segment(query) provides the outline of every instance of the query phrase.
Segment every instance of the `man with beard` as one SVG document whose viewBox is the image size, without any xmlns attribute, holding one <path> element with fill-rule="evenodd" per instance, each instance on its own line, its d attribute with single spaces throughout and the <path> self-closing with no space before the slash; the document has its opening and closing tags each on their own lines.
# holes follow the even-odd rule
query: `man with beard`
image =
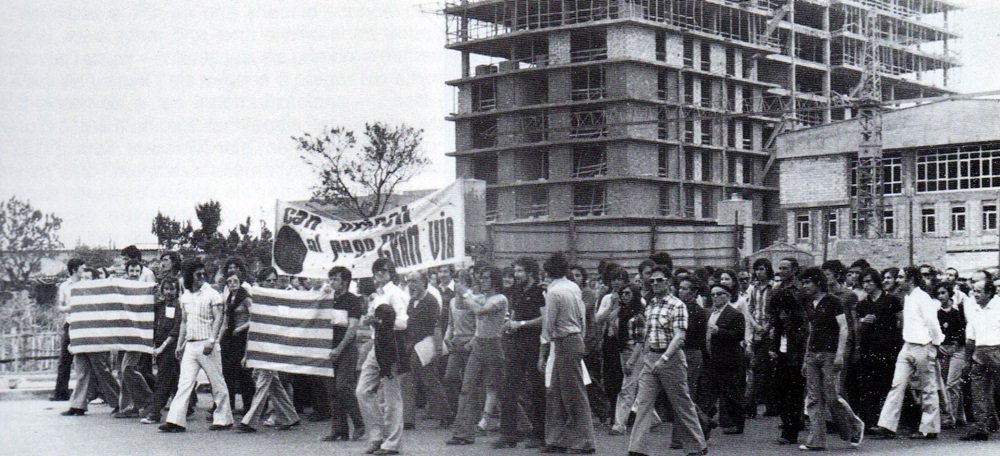
<svg viewBox="0 0 1000 456">
<path fill-rule="evenodd" d="M 524 402 L 530 404 L 528 416 L 532 426 L 531 433 L 525 444 L 525 448 L 539 448 L 545 445 L 545 387 L 543 374 L 536 367 L 539 351 L 539 345 L 545 300 L 542 289 L 538 284 L 538 263 L 529 257 L 523 257 L 514 262 L 515 283 L 510 298 L 510 321 L 507 325 L 504 337 L 504 351 L 506 355 L 503 378 L 500 386 L 499 397 L 501 405 L 501 437 L 492 444 L 494 448 L 512 448 L 521 438 L 518 429 L 519 406 L 522 394 L 527 396 Z"/>
</svg>

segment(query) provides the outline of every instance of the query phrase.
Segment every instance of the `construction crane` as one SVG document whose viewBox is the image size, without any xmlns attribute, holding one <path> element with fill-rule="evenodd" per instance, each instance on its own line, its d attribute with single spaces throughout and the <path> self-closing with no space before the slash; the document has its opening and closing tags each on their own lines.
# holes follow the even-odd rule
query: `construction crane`
<svg viewBox="0 0 1000 456">
<path fill-rule="evenodd" d="M 864 231 L 869 238 L 884 238 L 884 205 L 882 133 L 883 133 L 881 68 L 879 50 L 878 15 L 873 11 L 868 11 L 865 16 L 864 27 L 865 40 L 863 50 L 863 70 L 857 104 L 858 119 L 861 131 L 861 137 L 858 151 L 857 188 L 854 204 L 859 216 L 859 220 L 863 220 L 866 228 Z"/>
</svg>

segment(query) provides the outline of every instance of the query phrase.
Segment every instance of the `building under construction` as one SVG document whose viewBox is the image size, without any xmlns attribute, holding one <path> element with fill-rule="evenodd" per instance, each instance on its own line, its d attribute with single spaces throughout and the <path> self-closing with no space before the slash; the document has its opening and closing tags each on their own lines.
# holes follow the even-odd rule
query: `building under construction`
<svg viewBox="0 0 1000 456">
<path fill-rule="evenodd" d="M 487 207 L 494 256 L 501 263 L 520 256 L 567 250 L 582 265 L 592 267 L 602 258 L 633 266 L 652 251 L 670 251 L 681 266 L 725 265 L 782 237 L 784 221 L 778 202 L 778 180 L 772 147 L 773 138 L 782 131 L 850 119 L 862 84 L 865 44 L 877 39 L 883 100 L 908 99 L 948 94 L 949 73 L 959 64 L 950 46 L 957 36 L 948 30 L 949 13 L 957 6 L 942 0 L 463 0 L 446 4 L 447 48 L 462 52 L 461 78 L 447 82 L 457 88 L 456 107 L 449 120 L 455 121 L 457 176 L 487 181 Z M 877 32 L 864 34 L 863 23 L 873 14 Z"/>
</svg>

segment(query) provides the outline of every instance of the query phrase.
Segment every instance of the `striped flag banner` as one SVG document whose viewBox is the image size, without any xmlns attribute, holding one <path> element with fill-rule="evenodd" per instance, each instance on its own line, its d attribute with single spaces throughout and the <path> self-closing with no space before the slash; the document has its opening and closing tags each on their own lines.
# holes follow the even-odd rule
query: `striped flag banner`
<svg viewBox="0 0 1000 456">
<path fill-rule="evenodd" d="M 70 303 L 71 307 L 68 319 L 70 323 L 70 344 L 69 349 L 71 353 L 97 353 L 115 350 L 153 353 L 154 311 L 156 284 L 119 278 L 80 281 L 71 288 Z"/>
<path fill-rule="evenodd" d="M 334 301 L 332 295 L 317 291 L 279 290 L 254 286 L 252 290 L 253 301 L 250 310 L 250 323 L 246 353 L 247 367 L 308 375 L 335 376 L 331 359 L 333 331 L 331 322 L 334 314 Z"/>
</svg>

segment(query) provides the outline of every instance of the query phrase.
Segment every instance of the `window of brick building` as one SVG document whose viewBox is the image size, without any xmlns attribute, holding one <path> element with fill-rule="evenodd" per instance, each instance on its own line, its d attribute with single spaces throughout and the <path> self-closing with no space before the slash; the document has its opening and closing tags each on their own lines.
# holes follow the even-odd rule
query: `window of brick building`
<svg viewBox="0 0 1000 456">
<path fill-rule="evenodd" d="M 923 207 L 921 210 L 921 227 L 923 233 L 936 233 L 936 213 L 934 207 Z"/>
<path fill-rule="evenodd" d="M 964 205 L 956 205 L 951 207 L 951 232 L 962 232 L 966 231 L 966 223 L 967 219 L 966 208 Z"/>
<path fill-rule="evenodd" d="M 800 240 L 808 240 L 810 237 L 810 216 L 807 212 L 806 214 L 797 214 L 795 220 L 796 238 Z"/>
<path fill-rule="evenodd" d="M 982 204 L 982 228 L 984 231 L 997 230 L 998 210 L 996 201 L 984 201 Z"/>
</svg>

